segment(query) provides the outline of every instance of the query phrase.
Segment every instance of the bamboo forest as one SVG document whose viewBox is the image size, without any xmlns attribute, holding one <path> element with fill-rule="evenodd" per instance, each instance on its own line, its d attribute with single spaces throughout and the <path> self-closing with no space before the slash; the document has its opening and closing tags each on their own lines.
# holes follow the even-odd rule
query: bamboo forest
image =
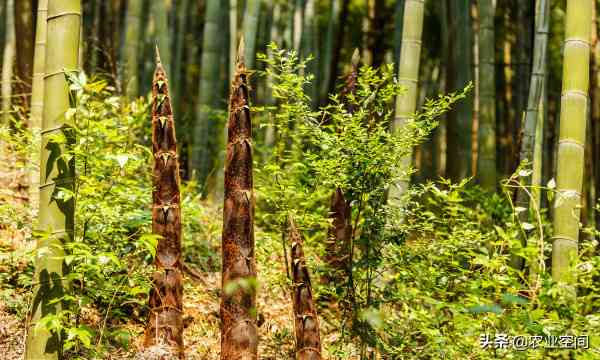
<svg viewBox="0 0 600 360">
<path fill-rule="evenodd" d="M 600 0 L 0 0 L 0 360 L 144 360 L 197 359 L 243 360 L 548 359 L 600 359 Z"/>
</svg>

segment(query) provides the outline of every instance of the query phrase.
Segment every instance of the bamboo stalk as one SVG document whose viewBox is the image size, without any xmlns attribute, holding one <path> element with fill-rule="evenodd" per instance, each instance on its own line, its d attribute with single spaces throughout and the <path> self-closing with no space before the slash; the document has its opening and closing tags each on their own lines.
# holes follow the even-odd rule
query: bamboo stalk
<svg viewBox="0 0 600 360">
<path fill-rule="evenodd" d="M 74 233 L 74 198 L 57 198 L 60 188 L 74 190 L 75 161 L 62 156 L 68 152 L 73 142 L 73 118 L 64 115 L 70 105 L 70 97 L 65 72 L 77 70 L 80 38 L 81 5 L 79 0 L 49 0 L 47 18 L 47 41 L 44 82 L 44 99 L 41 150 L 38 230 L 46 234 L 38 239 L 37 248 L 39 252 L 35 262 L 35 285 L 31 316 L 28 326 L 25 358 L 29 360 L 58 359 L 61 355 L 62 348 L 60 334 L 51 333 L 45 328 L 37 328 L 36 323 L 45 316 L 58 313 L 61 308 L 59 299 L 63 296 L 63 244 L 72 240 Z M 62 134 L 66 137 L 67 142 L 56 142 L 55 137 Z"/>
<path fill-rule="evenodd" d="M 3 55 L 2 72 L 2 83 L 1 87 L 2 97 L 2 121 L 4 125 L 9 125 L 11 121 L 12 103 L 13 70 L 15 58 L 15 48 L 16 44 L 14 18 L 14 0 L 7 0 L 6 5 L 6 37 Z"/>
<path fill-rule="evenodd" d="M 127 16 L 125 40 L 123 55 L 125 64 L 125 71 L 123 81 L 124 82 L 127 96 L 131 98 L 138 96 L 139 92 L 139 65 L 138 56 L 140 49 L 140 34 L 141 24 L 142 4 L 142 0 L 129 0 L 127 3 Z"/>
<path fill-rule="evenodd" d="M 166 73 L 171 75 L 171 52 L 169 30 L 168 24 L 169 0 L 152 0 L 152 14 L 155 24 L 155 37 L 159 48 L 163 50 L 162 63 Z"/>
<path fill-rule="evenodd" d="M 42 122 L 44 98 L 44 72 L 46 48 L 46 22 L 48 6 L 48 0 L 39 0 L 38 4 L 34 58 L 32 87 L 31 108 L 29 124 L 32 135 L 32 140 L 33 144 L 39 144 L 41 135 L 40 133 Z M 30 174 L 30 185 L 29 189 L 30 203 L 32 211 L 32 217 L 36 219 L 39 206 L 39 193 L 40 171 L 39 169 L 40 155 L 39 151 L 33 151 L 30 158 L 33 170 Z"/>
<path fill-rule="evenodd" d="M 591 19 L 593 2 L 589 0 L 568 0 L 567 5 L 564 48 L 564 57 L 559 140 L 557 158 L 557 191 L 554 209 L 554 231 L 552 251 L 552 276 L 555 281 L 570 284 L 575 282 L 575 274 L 570 271 L 570 265 L 577 257 L 577 250 L 579 234 L 579 222 L 583 171 L 584 151 L 588 98 L 590 47 Z"/>
<path fill-rule="evenodd" d="M 181 204 L 179 188 L 180 184 L 175 125 L 172 109 L 167 76 L 160 59 L 157 48 L 157 62 L 152 87 L 153 100 L 152 105 L 152 139 L 154 159 L 153 186 L 152 233 L 161 236 L 158 242 L 155 261 L 156 270 L 153 275 L 153 287 L 150 293 L 149 302 L 150 314 L 145 333 L 145 346 L 166 345 L 170 352 L 182 359 L 184 358 L 183 329 L 182 313 L 183 309 L 183 288 L 181 238 Z"/>
<path fill-rule="evenodd" d="M 471 55 L 472 43 L 470 19 L 470 6 L 468 1 L 461 1 L 447 0 L 448 12 L 447 12 L 449 28 L 448 33 L 449 38 L 447 72 L 447 91 L 452 92 L 464 87 L 473 80 Z M 456 182 L 460 181 L 471 175 L 472 153 L 472 122 L 473 98 L 469 96 L 456 105 L 454 109 L 448 113 L 446 177 Z"/>
<path fill-rule="evenodd" d="M 398 82 L 406 89 L 406 93 L 399 95 L 396 99 L 396 105 L 393 126 L 393 131 L 402 131 L 411 121 L 416 109 L 418 92 L 418 85 L 423 24 L 425 0 L 405 0 L 402 43 L 401 48 L 400 63 L 398 69 Z M 390 192 L 389 199 L 392 204 L 398 204 L 400 199 L 407 189 L 409 184 L 409 178 L 400 181 L 390 188 Z M 410 167 L 412 158 L 412 151 L 402 159 L 401 169 L 406 170 Z"/>
<path fill-rule="evenodd" d="M 534 161 L 534 152 L 536 145 L 539 146 L 537 136 L 538 128 L 538 120 L 543 113 L 539 109 L 543 95 L 546 79 L 547 58 L 546 53 L 548 38 L 550 13 L 549 0 L 538 0 L 536 10 L 536 28 L 534 46 L 534 53 L 533 68 L 531 73 L 531 77 L 528 103 L 525 115 L 525 120 L 522 135 L 520 153 L 520 161 Z M 533 174 L 522 178 L 525 188 L 517 188 L 516 205 L 529 210 L 530 205 L 529 186 L 539 187 L 542 176 L 536 175 L 536 180 L 539 183 L 533 183 Z M 511 261 L 514 267 L 518 268 L 522 268 L 524 259 L 514 256 Z M 520 222 L 526 222 L 529 217 L 529 211 L 522 211 L 519 215 Z M 541 164 L 534 164 L 538 170 L 541 171 Z M 539 126 L 544 127 L 541 123 Z"/>
<path fill-rule="evenodd" d="M 236 46 L 238 42 L 238 0 L 229 0 L 229 24 L 230 28 L 229 49 L 229 79 L 233 79 L 235 75 L 236 69 L 236 63 L 237 51 Z"/>
<path fill-rule="evenodd" d="M 246 8 L 244 13 L 243 28 L 244 39 L 246 43 L 244 56 L 246 60 L 246 67 L 253 70 L 256 57 L 256 42 L 259 20 L 260 0 L 246 0 Z"/>
<path fill-rule="evenodd" d="M 219 93 L 216 89 L 219 89 L 219 72 L 220 66 L 219 59 L 221 44 L 219 40 L 220 0 L 207 0 L 206 4 L 205 21 L 203 35 L 198 103 L 196 112 L 197 118 L 193 127 L 193 135 L 190 162 L 190 170 L 195 173 L 196 178 L 201 186 L 206 185 L 209 173 L 212 169 L 216 152 L 216 147 L 220 142 L 216 141 L 221 133 L 216 127 L 213 113 Z"/>
<path fill-rule="evenodd" d="M 173 89 L 174 109 L 175 114 L 180 118 L 182 118 L 184 91 L 184 82 L 182 80 L 185 70 L 184 51 L 185 53 L 185 38 L 187 35 L 188 21 L 190 9 L 190 0 L 182 0 L 178 3 L 177 14 L 177 19 L 176 28 L 177 30 L 172 70 L 173 72 L 172 76 L 175 85 Z"/>
<path fill-rule="evenodd" d="M 303 20 L 304 4 L 304 0 L 294 0 L 293 23 L 293 47 L 300 55 L 301 51 L 301 42 L 303 31 Z"/>
<path fill-rule="evenodd" d="M 221 360 L 256 359 L 258 350 L 258 333 L 256 313 L 256 296 L 255 287 L 251 285 L 256 279 L 256 266 L 254 244 L 254 203 L 252 165 L 252 128 L 249 104 L 249 89 L 247 81 L 248 72 L 244 62 L 244 41 L 242 37 L 239 47 L 236 75 L 232 81 L 229 105 L 228 138 L 224 178 L 225 188 L 223 215 L 222 256 L 222 294 L 220 311 L 221 319 Z"/>
<path fill-rule="evenodd" d="M 485 188 L 492 191 L 496 190 L 496 124 L 495 89 L 496 85 L 495 78 L 495 32 L 494 27 L 495 5 L 495 0 L 481 0 L 478 2 L 479 8 L 479 83 L 479 113 L 478 140 L 477 174 L 480 184 Z"/>
<path fill-rule="evenodd" d="M 333 60 L 334 42 L 338 31 L 340 31 L 339 26 L 340 0 L 330 0 L 330 11 L 324 47 L 322 69 L 323 74 L 321 84 L 320 94 L 321 104 L 326 104 L 328 101 L 328 92 L 330 88 L 330 83 L 336 79 L 332 79 L 332 73 L 331 64 Z"/>
<path fill-rule="evenodd" d="M 35 37 L 34 10 L 35 12 L 33 0 L 17 0 L 14 4 L 14 25 L 15 37 L 18 44 L 16 48 L 16 53 L 15 72 L 16 81 L 15 85 L 16 95 L 19 96 L 19 104 L 23 109 L 26 114 L 29 110 L 30 98 L 32 87 L 32 81 L 35 41 Z"/>
<path fill-rule="evenodd" d="M 313 298 L 310 276 L 306 263 L 303 248 L 303 238 L 296 226 L 293 217 L 289 217 L 289 237 L 291 241 L 291 259 L 292 269 L 293 303 L 296 346 L 296 360 L 316 360 L 321 359 L 321 346 L 318 316 Z"/>
</svg>

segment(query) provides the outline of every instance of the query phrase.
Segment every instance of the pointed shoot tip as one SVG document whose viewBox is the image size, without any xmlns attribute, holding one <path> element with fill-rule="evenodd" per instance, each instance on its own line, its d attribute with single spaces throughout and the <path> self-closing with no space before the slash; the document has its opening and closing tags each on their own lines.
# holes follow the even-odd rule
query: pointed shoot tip
<svg viewBox="0 0 600 360">
<path fill-rule="evenodd" d="M 158 44 L 155 45 L 156 61 L 159 65 L 161 62 L 160 54 Z"/>
<path fill-rule="evenodd" d="M 240 38 L 239 44 L 238 46 L 237 61 L 242 64 L 245 63 L 245 58 L 244 54 L 245 50 L 245 42 L 243 34 Z"/>
<path fill-rule="evenodd" d="M 353 53 L 351 60 L 351 62 L 353 66 L 357 66 L 360 60 L 360 52 L 358 48 L 356 48 Z"/>
</svg>

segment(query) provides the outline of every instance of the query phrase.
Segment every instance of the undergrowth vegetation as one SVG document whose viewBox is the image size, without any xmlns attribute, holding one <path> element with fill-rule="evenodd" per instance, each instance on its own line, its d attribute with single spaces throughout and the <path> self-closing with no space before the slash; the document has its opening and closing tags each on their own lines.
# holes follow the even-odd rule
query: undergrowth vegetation
<svg viewBox="0 0 600 360">
<path fill-rule="evenodd" d="M 468 94 L 469 88 L 429 101 L 406 128 L 390 132 L 393 99 L 402 92 L 390 67 L 360 69 L 356 92 L 351 95 L 332 95 L 329 105 L 317 111 L 311 110 L 311 100 L 304 91 L 312 76 L 303 74 L 306 63 L 291 52 L 272 47 L 273 57 L 265 58 L 276 106 L 255 107 L 256 117 L 276 129 L 274 145 L 257 144 L 256 160 L 258 290 L 290 299 L 289 248 L 285 225 L 290 214 L 294 215 L 306 239 L 304 246 L 320 313 L 324 354 L 330 358 L 441 359 L 536 358 L 566 358 L 591 359 L 600 358 L 600 260 L 596 230 L 586 229 L 587 238 L 581 241 L 579 262 L 573 265 L 578 275 L 577 294 L 552 282 L 547 272 L 540 272 L 539 277 L 510 266 L 510 254 L 540 253 L 541 264 L 549 262 L 551 229 L 546 212 L 533 213 L 530 222 L 521 224 L 509 198 L 514 189 L 505 182 L 507 196 L 487 193 L 467 180 L 457 185 L 442 179 L 413 187 L 405 195 L 400 208 L 388 206 L 388 189 L 412 172 L 399 166 L 412 148 L 427 138 L 440 116 Z M 151 234 L 151 179 L 150 122 L 147 98 L 127 103 L 103 80 L 74 74 L 69 77 L 74 100 L 67 116 L 75 117 L 76 146 L 65 156 L 76 159 L 77 177 L 75 191 L 61 190 L 58 196 L 76 198 L 76 232 L 73 241 L 65 246 L 68 274 L 63 280 L 70 291 L 63 298 L 64 308 L 57 316 L 46 316 L 40 325 L 63 334 L 69 358 L 104 358 L 112 348 L 128 348 L 141 330 L 130 325 L 145 323 L 152 260 L 156 250 L 157 237 Z M 14 245 L 4 234 L 0 240 L 0 299 L 9 311 L 24 320 L 31 300 L 34 253 L 34 238 L 46 236 L 32 230 L 32 217 L 27 207 L 0 203 L 0 230 L 16 229 L 26 234 L 22 244 Z M 192 181 L 182 183 L 183 251 L 186 266 L 192 267 L 194 276 L 218 272 L 221 220 L 218 206 L 202 200 L 197 185 Z M 333 270 L 327 266 L 325 242 L 330 224 L 329 201 L 336 188 L 342 189 L 351 207 L 352 230 L 346 281 L 332 283 L 322 279 Z M 536 336 L 589 335 L 590 350 L 525 350 L 482 348 L 480 336 L 500 334 Z M 293 358 L 293 323 L 274 324 L 268 319 L 275 296 L 261 300 L 258 311 L 270 328 L 261 339 L 261 357 L 277 359 Z M 34 148 L 26 129 L 14 128 L 2 130 L 2 140 L 23 166 Z M 521 246 L 522 235 L 531 238 L 536 247 Z M 553 188 L 539 189 L 551 197 Z M 511 184 L 520 184 L 518 173 Z M 205 359 L 207 354 L 190 354 Z"/>
</svg>

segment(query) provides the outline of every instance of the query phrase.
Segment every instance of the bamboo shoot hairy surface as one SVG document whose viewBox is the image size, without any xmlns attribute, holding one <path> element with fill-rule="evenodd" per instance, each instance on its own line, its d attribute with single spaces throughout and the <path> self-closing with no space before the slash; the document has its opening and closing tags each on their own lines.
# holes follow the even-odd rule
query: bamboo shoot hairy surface
<svg viewBox="0 0 600 360">
<path fill-rule="evenodd" d="M 570 268 L 571 264 L 577 257 L 577 252 L 579 233 L 579 222 L 584 163 L 584 151 L 588 97 L 591 23 L 593 0 L 568 0 L 566 16 L 560 122 L 560 128 L 557 157 L 556 197 L 554 207 L 554 231 L 552 251 L 552 276 L 555 281 L 571 284 L 575 283 L 575 277 Z"/>
<path fill-rule="evenodd" d="M 153 287 L 150 293 L 149 303 L 150 313 L 145 335 L 145 346 L 166 345 L 170 352 L 182 359 L 184 358 L 182 313 L 183 309 L 183 280 L 182 271 L 180 185 L 175 126 L 167 77 L 157 52 L 157 63 L 152 86 L 152 145 L 154 157 L 153 184 L 152 233 L 161 236 L 158 242 L 155 261 L 156 270 L 153 275 Z"/>
<path fill-rule="evenodd" d="M 319 321 L 314 300 L 309 271 L 307 267 L 303 249 L 303 240 L 302 235 L 296 226 L 293 217 L 290 216 L 288 225 L 289 229 L 289 238 L 291 242 L 291 253 L 293 298 L 294 321 L 296 344 L 296 360 L 317 360 L 321 359 L 321 345 L 319 325 Z"/>
<path fill-rule="evenodd" d="M 221 322 L 221 360 L 258 359 L 258 333 L 256 311 L 256 268 L 254 234 L 254 207 L 252 153 L 252 126 L 249 100 L 248 73 L 244 61 L 244 42 L 242 37 L 239 46 L 235 77 L 232 81 L 229 108 L 227 153 L 225 162 L 222 246 L 222 293 L 220 310 Z"/>
</svg>

